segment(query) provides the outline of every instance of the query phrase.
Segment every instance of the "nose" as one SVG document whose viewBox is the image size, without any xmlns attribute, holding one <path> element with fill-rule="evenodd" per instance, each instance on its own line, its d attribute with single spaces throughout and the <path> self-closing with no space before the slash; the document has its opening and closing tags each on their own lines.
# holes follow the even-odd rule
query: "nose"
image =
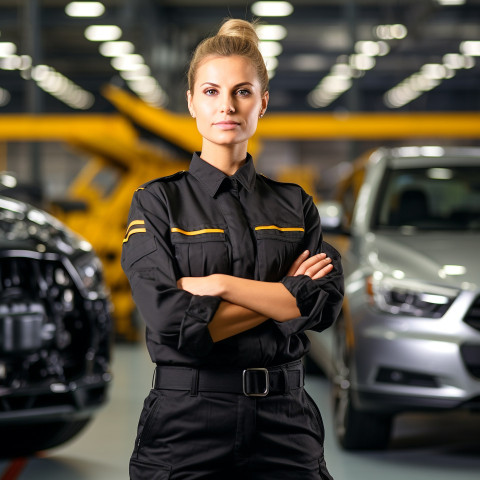
<svg viewBox="0 0 480 480">
<path fill-rule="evenodd" d="M 234 113 L 235 111 L 234 103 L 232 97 L 229 95 L 223 95 L 220 107 L 222 113 L 228 113 L 226 114 Z"/>
</svg>

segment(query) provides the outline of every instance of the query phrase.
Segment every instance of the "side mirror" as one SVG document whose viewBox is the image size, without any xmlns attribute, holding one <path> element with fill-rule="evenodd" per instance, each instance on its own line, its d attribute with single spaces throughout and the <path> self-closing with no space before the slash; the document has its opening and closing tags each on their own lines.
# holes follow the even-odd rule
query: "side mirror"
<svg viewBox="0 0 480 480">
<path fill-rule="evenodd" d="M 348 234 L 343 224 L 344 210 L 342 206 L 339 202 L 333 201 L 325 201 L 317 204 L 317 208 L 320 216 L 321 222 L 323 233 Z"/>
</svg>

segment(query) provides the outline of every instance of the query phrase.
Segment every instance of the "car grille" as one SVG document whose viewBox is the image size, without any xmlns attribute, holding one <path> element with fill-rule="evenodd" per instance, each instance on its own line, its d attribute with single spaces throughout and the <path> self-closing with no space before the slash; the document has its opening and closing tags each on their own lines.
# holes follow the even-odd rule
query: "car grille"
<svg viewBox="0 0 480 480">
<path fill-rule="evenodd" d="M 467 324 L 476 329 L 480 331 L 480 296 L 475 299 L 475 300 L 464 318 L 464 320 Z"/>
<path fill-rule="evenodd" d="M 27 256 L 4 256 L 0 258 L 0 392 L 8 392 L 17 396 L 22 389 L 39 388 L 45 387 L 49 389 L 51 384 L 67 383 L 86 375 L 104 372 L 108 368 L 109 352 L 109 332 L 110 328 L 108 308 L 105 300 L 91 301 L 84 298 L 80 293 L 64 263 L 59 260 L 48 260 L 44 258 L 31 258 Z M 0 412 L 4 402 L 0 403 Z"/>
</svg>

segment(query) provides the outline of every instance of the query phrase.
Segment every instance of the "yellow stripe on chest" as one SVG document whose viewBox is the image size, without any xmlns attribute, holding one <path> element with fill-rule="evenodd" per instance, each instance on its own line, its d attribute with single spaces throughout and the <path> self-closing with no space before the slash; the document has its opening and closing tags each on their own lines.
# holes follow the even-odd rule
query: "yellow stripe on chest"
<svg viewBox="0 0 480 480">
<path fill-rule="evenodd" d="M 212 233 L 224 233 L 224 229 L 217 228 L 205 229 L 190 231 L 186 231 L 182 229 L 176 227 L 172 227 L 171 230 L 172 233 L 179 233 L 183 235 L 192 236 L 205 234 Z"/>
<path fill-rule="evenodd" d="M 259 226 L 255 227 L 256 232 L 257 231 L 262 230 L 275 230 L 285 232 L 304 232 L 304 228 L 300 227 L 279 227 L 275 225 L 267 225 L 265 226 Z"/>
</svg>

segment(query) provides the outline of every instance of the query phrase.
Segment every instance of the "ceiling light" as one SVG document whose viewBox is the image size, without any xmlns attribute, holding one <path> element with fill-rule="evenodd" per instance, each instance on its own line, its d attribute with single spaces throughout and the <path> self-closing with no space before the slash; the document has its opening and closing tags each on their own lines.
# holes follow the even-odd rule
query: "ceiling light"
<svg viewBox="0 0 480 480">
<path fill-rule="evenodd" d="M 421 73 L 426 77 L 430 79 L 442 79 L 446 78 L 447 74 L 447 70 L 445 66 L 440 64 L 435 64 L 431 63 L 433 64 L 426 64 L 421 67 Z"/>
<path fill-rule="evenodd" d="M 445 54 L 442 59 L 445 66 L 452 69 L 459 69 L 464 68 L 465 64 L 465 58 L 463 55 L 455 53 L 448 53 L 450 54 Z"/>
<path fill-rule="evenodd" d="M 2 107 L 8 104 L 11 98 L 10 94 L 7 90 L 0 88 L 0 107 Z"/>
<path fill-rule="evenodd" d="M 268 40 L 277 41 L 282 40 L 286 37 L 287 33 L 286 28 L 280 25 L 258 25 L 255 30 L 260 40 Z"/>
<path fill-rule="evenodd" d="M 139 64 L 135 69 L 131 70 L 124 70 L 119 72 L 121 77 L 126 80 L 137 80 L 143 78 L 150 75 L 151 72 L 149 67 L 147 65 L 143 64 Z"/>
<path fill-rule="evenodd" d="M 293 6 L 289 2 L 283 1 L 257 1 L 250 7 L 254 15 L 266 17 L 276 17 L 287 16 L 293 13 Z"/>
<path fill-rule="evenodd" d="M 333 65 L 331 69 L 331 73 L 336 77 L 340 78 L 351 78 L 353 73 L 352 70 L 351 66 L 345 63 L 338 63 L 334 65 Z"/>
<path fill-rule="evenodd" d="M 480 56 L 480 41 L 465 41 L 460 44 L 460 51 L 465 55 L 476 56 Z"/>
<path fill-rule="evenodd" d="M 102 55 L 108 57 L 113 57 L 120 56 L 133 53 L 134 51 L 134 47 L 133 43 L 126 41 L 108 41 L 110 42 L 105 42 L 100 45 L 99 50 Z"/>
<path fill-rule="evenodd" d="M 144 64 L 144 60 L 142 56 L 138 54 L 130 54 L 117 57 L 113 58 L 111 62 L 112 66 L 117 70 L 136 70 Z"/>
<path fill-rule="evenodd" d="M 87 27 L 85 31 L 85 36 L 88 40 L 93 41 L 112 41 L 116 40 L 122 36 L 122 30 L 118 26 L 114 25 L 92 25 Z"/>
<path fill-rule="evenodd" d="M 68 16 L 75 17 L 97 17 L 101 16 L 105 12 L 105 8 L 103 4 L 99 2 L 90 2 L 71 2 L 65 7 L 65 11 Z"/>
<path fill-rule="evenodd" d="M 273 41 L 263 41 L 259 42 L 259 49 L 263 57 L 274 57 L 279 55 L 282 53 L 283 49 L 281 44 L 277 42 Z"/>
<path fill-rule="evenodd" d="M 439 5 L 445 6 L 462 5 L 466 3 L 466 0 L 436 0 Z"/>
<path fill-rule="evenodd" d="M 276 69 L 278 67 L 278 63 L 279 63 L 277 58 L 273 56 L 274 57 L 264 57 L 265 64 L 268 72 Z"/>
<path fill-rule="evenodd" d="M 354 68 L 358 70 L 370 70 L 375 66 L 376 62 L 374 58 L 368 55 L 362 54 L 355 54 L 349 56 L 350 65 Z"/>
<path fill-rule="evenodd" d="M 14 43 L 10 42 L 0 42 L 0 57 L 5 57 L 16 54 L 16 46 Z"/>
<path fill-rule="evenodd" d="M 464 57 L 464 61 L 465 63 L 464 68 L 467 69 L 473 68 L 475 65 L 475 60 L 472 56 L 468 56 L 468 55 Z"/>
<path fill-rule="evenodd" d="M 383 40 L 387 40 L 402 39 L 406 37 L 408 33 L 407 27 L 402 24 L 395 24 L 391 25 L 379 25 L 374 28 L 374 32 L 377 37 Z"/>
</svg>

